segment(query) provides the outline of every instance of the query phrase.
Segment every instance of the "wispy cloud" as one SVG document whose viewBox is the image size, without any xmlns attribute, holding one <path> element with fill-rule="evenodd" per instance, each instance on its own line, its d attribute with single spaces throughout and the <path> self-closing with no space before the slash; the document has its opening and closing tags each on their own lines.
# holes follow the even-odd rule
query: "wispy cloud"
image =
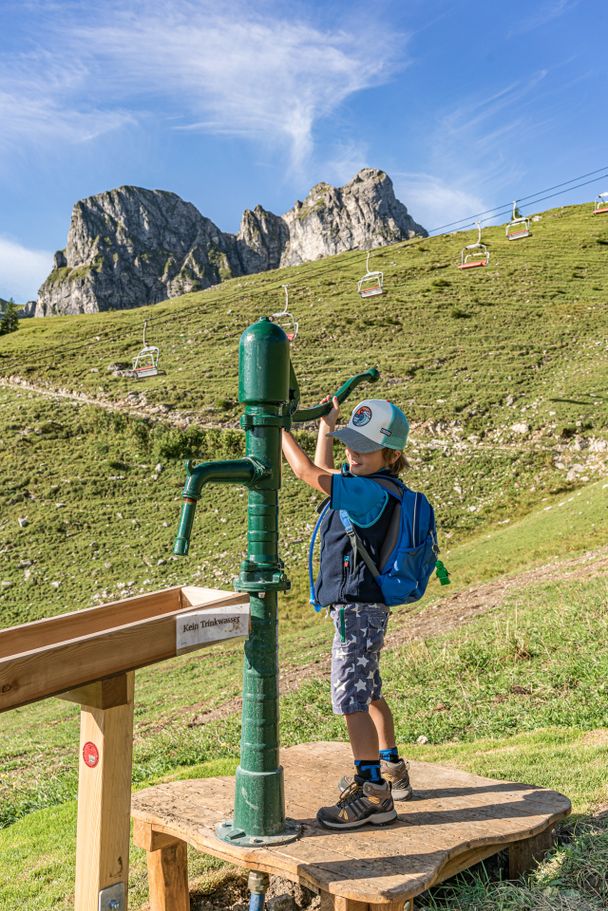
<svg viewBox="0 0 608 911">
<path fill-rule="evenodd" d="M 35 298 L 39 287 L 52 268 L 52 253 L 45 251 L 26 248 L 20 244 L 6 237 L 0 236 L 0 297 L 7 299 L 12 297 L 19 303 Z"/>
<path fill-rule="evenodd" d="M 438 225 L 474 214 L 515 196 L 525 176 L 526 150 L 533 138 L 550 125 L 550 121 L 538 116 L 539 93 L 551 92 L 548 69 L 540 69 L 523 79 L 517 80 L 486 93 L 473 95 L 438 117 L 435 129 L 431 132 L 428 174 L 421 177 L 419 190 L 432 213 L 437 212 L 439 219 L 432 219 Z M 442 217 L 436 203 L 443 193 L 446 205 Z"/>
<path fill-rule="evenodd" d="M 492 134 L 504 141 L 509 132 L 516 132 L 523 127 L 522 111 L 525 104 L 534 98 L 536 89 L 548 76 L 548 69 L 541 69 L 521 80 L 517 80 L 486 96 L 477 96 L 466 100 L 460 105 L 452 109 L 440 119 L 440 128 L 442 135 L 449 137 L 450 141 L 458 141 L 476 134 L 477 141 L 485 139 L 487 144 Z"/>
<path fill-rule="evenodd" d="M 522 16 L 518 21 L 515 27 L 510 30 L 506 37 L 510 38 L 528 32 L 543 26 L 569 12 L 579 3 L 579 0 L 547 0 L 543 3 L 537 4 L 534 12 L 528 16 Z"/>
<path fill-rule="evenodd" d="M 456 186 L 437 176 L 425 173 L 405 172 L 395 172 L 393 176 L 396 194 L 407 206 L 411 216 L 429 230 L 458 220 L 468 218 L 473 214 L 485 210 L 488 206 L 486 200 L 473 190 L 466 189 L 460 184 Z"/>
<path fill-rule="evenodd" d="M 339 143 L 328 152 L 322 167 L 324 179 L 342 185 L 351 180 L 356 173 L 364 167 L 369 166 L 369 153 L 367 143 L 357 140 L 352 140 Z"/>
<path fill-rule="evenodd" d="M 312 152 L 316 124 L 330 116 L 353 94 L 388 81 L 404 65 L 406 36 L 394 33 L 379 20 L 374 25 L 373 41 L 361 41 L 361 31 L 316 26 L 310 14 L 286 13 L 266 0 L 246 4 L 238 0 L 218 5 L 207 0 L 152 0 L 144 5 L 121 1 L 104 3 L 99 12 L 80 8 L 77 15 L 61 19 L 61 28 L 48 35 L 44 55 L 55 73 L 65 65 L 69 76 L 65 85 L 56 79 L 47 80 L 42 55 L 31 57 L 35 75 L 30 79 L 11 79 L 3 111 L 8 123 L 7 143 L 17 137 L 47 138 L 63 133 L 67 138 L 87 139 L 152 109 L 170 128 L 238 136 L 287 149 L 292 166 L 299 168 Z M 6 79 L 14 61 L 7 61 L 4 74 Z M 39 123 L 37 115 L 46 109 L 49 113 Z"/>
<path fill-rule="evenodd" d="M 263 17 L 252 6 L 234 2 L 218 9 L 216 4 L 175 0 L 168 4 L 148 4 L 145 9 L 113 16 L 112 26 L 98 22 L 77 32 L 112 76 L 113 89 L 128 88 L 131 94 L 140 97 L 151 94 L 168 99 L 183 118 L 185 128 L 250 138 L 269 143 L 287 143 L 293 166 L 300 166 L 312 150 L 315 124 L 335 111 L 352 94 L 386 81 L 395 71 L 399 38 L 388 33 L 374 36 L 374 42 L 361 42 L 359 34 L 320 29 L 310 22 L 272 13 L 265 3 Z"/>
<path fill-rule="evenodd" d="M 122 109 L 104 110 L 95 104 L 87 90 L 88 72 L 80 62 L 67 56 L 63 60 L 47 50 L 15 57 L 6 54 L 0 63 L 0 153 L 10 153 L 27 145 L 38 147 L 48 147 L 52 144 L 77 143 L 89 141 L 106 132 L 132 121 L 132 117 Z"/>
</svg>

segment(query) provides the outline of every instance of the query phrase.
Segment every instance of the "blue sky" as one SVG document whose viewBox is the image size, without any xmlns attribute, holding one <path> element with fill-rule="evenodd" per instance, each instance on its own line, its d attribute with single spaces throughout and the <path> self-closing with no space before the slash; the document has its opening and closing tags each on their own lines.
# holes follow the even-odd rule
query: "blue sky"
<svg viewBox="0 0 608 911">
<path fill-rule="evenodd" d="M 405 0 L 311 2 L 260 0 L 213 3 L 203 0 L 105 0 L 95 5 L 77 0 L 0 0 L 0 297 L 31 298 L 50 269 L 53 250 L 64 247 L 73 203 L 81 198 L 125 183 L 170 190 L 190 201 L 224 230 L 237 231 L 242 211 L 259 203 L 280 215 L 319 180 L 343 185 L 363 166 L 382 167 L 392 176 L 397 194 L 417 220 L 430 229 L 608 164 L 608 71 L 605 54 L 608 14 L 607 0 L 540 0 L 472 5 L 469 0 Z M 608 188 L 608 178 L 541 206 L 587 200 Z"/>
</svg>

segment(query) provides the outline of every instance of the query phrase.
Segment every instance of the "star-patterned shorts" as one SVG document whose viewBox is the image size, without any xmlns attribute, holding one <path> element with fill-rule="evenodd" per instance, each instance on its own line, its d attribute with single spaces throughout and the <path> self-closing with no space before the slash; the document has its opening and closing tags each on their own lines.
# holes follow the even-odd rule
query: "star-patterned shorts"
<svg viewBox="0 0 608 911">
<path fill-rule="evenodd" d="M 330 612 L 335 628 L 332 650 L 331 681 L 332 707 L 335 714 L 350 714 L 356 712 L 367 712 L 369 704 L 381 697 L 382 682 L 379 670 L 379 660 L 390 613 L 389 608 L 381 604 L 358 604 L 332 605 Z M 344 618 L 343 637 L 341 627 L 340 607 L 344 607 Z"/>
</svg>

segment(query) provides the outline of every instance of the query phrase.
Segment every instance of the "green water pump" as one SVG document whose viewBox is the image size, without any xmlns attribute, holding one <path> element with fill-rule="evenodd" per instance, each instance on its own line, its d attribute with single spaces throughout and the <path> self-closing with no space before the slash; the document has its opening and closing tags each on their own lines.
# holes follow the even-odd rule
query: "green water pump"
<svg viewBox="0 0 608 911">
<path fill-rule="evenodd" d="M 234 818 L 218 825 L 217 834 L 221 839 L 244 846 L 283 843 L 297 837 L 300 829 L 284 815 L 283 771 L 279 761 L 278 706 L 278 593 L 291 587 L 278 553 L 278 492 L 281 482 L 281 429 L 291 429 L 292 423 L 316 420 L 331 409 L 331 402 L 306 409 L 299 409 L 299 388 L 291 362 L 289 341 L 284 331 L 268 318 L 261 318 L 242 333 L 239 350 L 239 401 L 246 407 L 240 421 L 246 437 L 246 456 L 241 459 L 186 463 L 187 477 L 183 492 L 183 506 L 173 553 L 184 555 L 188 553 L 196 505 L 206 483 L 242 484 L 248 488 L 248 540 L 247 555 L 234 582 L 236 590 L 249 593 L 252 629 L 244 647 L 243 698 L 240 761 L 236 774 Z M 371 369 L 346 381 L 335 394 L 341 403 L 361 382 L 378 380 L 378 370 Z"/>
</svg>

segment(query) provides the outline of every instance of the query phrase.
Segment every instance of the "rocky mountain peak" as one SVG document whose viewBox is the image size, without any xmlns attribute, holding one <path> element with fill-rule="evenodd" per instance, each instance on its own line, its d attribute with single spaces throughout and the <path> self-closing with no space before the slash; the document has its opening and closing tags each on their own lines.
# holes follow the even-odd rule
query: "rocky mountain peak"
<svg viewBox="0 0 608 911">
<path fill-rule="evenodd" d="M 68 314 L 137 307 L 196 290 L 202 290 L 230 277 L 302 263 L 356 248 L 366 249 L 391 243 L 427 232 L 410 217 L 405 206 L 396 199 L 391 180 L 384 171 L 365 167 L 344 187 L 336 188 L 322 181 L 281 217 L 259 206 L 244 211 L 238 235 L 225 233 L 188 202 L 171 192 L 125 185 L 81 200 L 74 205 L 66 247 L 55 254 L 54 268 L 40 290 L 35 315 Z"/>
</svg>

